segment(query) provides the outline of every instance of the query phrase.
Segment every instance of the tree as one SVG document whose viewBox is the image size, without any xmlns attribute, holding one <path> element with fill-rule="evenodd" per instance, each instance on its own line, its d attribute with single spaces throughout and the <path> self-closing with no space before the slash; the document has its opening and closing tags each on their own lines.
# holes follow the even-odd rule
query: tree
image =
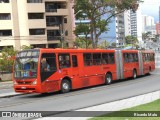
<svg viewBox="0 0 160 120">
<path fill-rule="evenodd" d="M 150 39 L 151 33 L 152 32 L 148 32 L 146 33 L 142 33 L 142 37 L 143 41 L 148 41 Z"/>
<path fill-rule="evenodd" d="M 76 28 L 74 32 L 75 34 L 78 38 L 76 39 L 76 43 L 78 46 L 78 47 L 82 48 L 86 48 L 87 49 L 91 43 L 90 39 L 88 39 L 88 36 L 90 32 L 90 28 L 88 24 L 85 24 L 81 23 L 77 26 L 76 27 Z M 84 35 L 84 37 L 79 37 L 79 35 Z"/>
<path fill-rule="evenodd" d="M 136 48 L 138 47 L 137 42 L 138 44 L 138 39 L 136 37 L 132 36 L 126 36 L 125 38 L 125 42 L 127 46 L 129 45 L 133 47 L 137 47 Z"/>
<path fill-rule="evenodd" d="M 116 43 L 114 42 L 110 45 L 115 48 L 116 48 Z"/>
<path fill-rule="evenodd" d="M 155 39 L 154 37 L 153 42 L 157 42 L 159 38 L 159 35 L 155 35 Z"/>
<path fill-rule="evenodd" d="M 0 71 L 7 71 L 11 72 L 12 71 L 12 67 L 13 65 L 15 56 L 17 52 L 17 51 L 13 49 L 15 48 L 12 48 L 4 47 L 1 52 L 2 55 L 0 61 Z"/>
<path fill-rule="evenodd" d="M 138 7 L 138 3 L 142 1 L 140 0 L 76 0 L 75 3 L 75 12 L 77 12 L 80 10 L 83 12 L 80 12 L 76 15 L 78 20 L 79 19 L 84 18 L 84 15 L 91 20 L 90 25 L 90 31 L 91 35 L 92 43 L 93 48 L 96 48 L 98 43 L 98 38 L 103 32 L 107 32 L 108 28 L 106 26 L 112 21 L 110 21 L 113 16 L 115 16 L 120 13 L 125 11 L 126 10 L 133 9 L 131 10 L 136 11 Z M 106 15 L 104 20 L 104 16 L 102 20 L 102 16 Z"/>
<path fill-rule="evenodd" d="M 103 49 L 104 49 L 108 48 L 109 44 L 109 42 L 105 40 L 103 41 L 98 44 L 98 48 Z"/>
<path fill-rule="evenodd" d="M 67 41 L 63 41 L 63 43 L 62 42 L 58 43 L 58 45 L 57 46 L 58 48 L 62 48 L 62 45 L 64 49 L 67 49 L 69 46 L 68 46 L 68 42 Z M 62 44 L 63 44 L 63 45 Z"/>
<path fill-rule="evenodd" d="M 77 25 L 74 32 L 77 37 L 79 36 L 77 35 L 84 34 L 85 38 L 87 38 L 88 34 L 89 36 L 90 30 L 89 25 L 88 25 L 81 23 L 78 25 Z"/>
<path fill-rule="evenodd" d="M 22 46 L 21 47 L 22 50 L 32 49 L 34 47 L 30 45 L 31 46 L 24 45 Z"/>
<path fill-rule="evenodd" d="M 81 38 L 77 38 L 75 42 L 76 45 L 80 48 L 87 48 L 85 49 L 89 48 L 90 44 L 91 46 L 91 40 L 83 38 L 82 36 Z"/>
</svg>

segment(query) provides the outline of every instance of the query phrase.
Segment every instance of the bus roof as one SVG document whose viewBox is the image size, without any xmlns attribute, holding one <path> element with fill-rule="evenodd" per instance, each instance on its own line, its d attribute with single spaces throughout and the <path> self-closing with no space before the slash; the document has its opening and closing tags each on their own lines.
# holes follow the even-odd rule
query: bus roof
<svg viewBox="0 0 160 120">
<path fill-rule="evenodd" d="M 70 52 L 74 52 L 72 53 L 81 52 L 106 52 L 106 51 L 110 52 L 114 52 L 116 50 L 112 49 L 59 49 L 61 48 L 57 49 L 49 49 L 51 48 L 47 49 L 42 49 L 44 48 L 40 49 L 40 51 L 44 51 L 48 52 L 46 51 L 60 52 L 67 52 L 65 53 Z"/>
<path fill-rule="evenodd" d="M 49 48 L 41 48 L 37 49 L 33 49 L 23 50 L 24 51 L 34 51 L 49 52 L 58 52 L 58 53 L 62 52 L 66 53 L 70 52 L 74 53 L 81 52 L 91 53 L 89 52 L 114 52 L 117 50 L 113 49 L 69 49 L 55 48 L 57 49 Z M 151 50 L 122 50 L 122 52 L 135 52 L 142 51 L 144 53 L 152 53 L 155 51 Z M 21 50 L 20 52 L 22 52 Z"/>
</svg>

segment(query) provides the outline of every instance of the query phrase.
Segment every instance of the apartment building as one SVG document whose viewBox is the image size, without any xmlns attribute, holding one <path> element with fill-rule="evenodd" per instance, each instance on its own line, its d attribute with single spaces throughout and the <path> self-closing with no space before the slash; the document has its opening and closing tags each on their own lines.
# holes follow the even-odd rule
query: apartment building
<svg viewBox="0 0 160 120">
<path fill-rule="evenodd" d="M 116 39 L 117 47 L 121 47 L 124 46 L 125 42 L 125 37 L 129 35 L 131 35 L 130 19 L 130 11 L 128 11 L 130 10 L 126 11 L 117 15 L 115 18 L 116 24 L 115 23 L 116 27 Z"/>
<path fill-rule="evenodd" d="M 142 15 L 140 7 L 136 12 L 131 11 L 130 13 L 131 21 L 131 35 L 135 37 L 140 41 L 138 42 L 142 41 Z"/>
<path fill-rule="evenodd" d="M 153 27 L 155 31 L 155 28 L 154 17 L 146 15 L 142 15 L 142 32 L 144 33 L 148 31 L 148 26 L 149 28 Z"/>
<path fill-rule="evenodd" d="M 74 37 L 73 31 L 73 27 L 75 23 L 74 19 L 73 0 L 0 0 L 0 48 L 1 50 L 4 46 L 13 47 L 17 49 L 21 49 L 21 46 L 26 45 L 28 46 L 31 45 L 35 47 L 51 48 L 55 48 L 61 40 L 65 40 L 68 44 L 70 47 L 73 43 Z"/>
</svg>

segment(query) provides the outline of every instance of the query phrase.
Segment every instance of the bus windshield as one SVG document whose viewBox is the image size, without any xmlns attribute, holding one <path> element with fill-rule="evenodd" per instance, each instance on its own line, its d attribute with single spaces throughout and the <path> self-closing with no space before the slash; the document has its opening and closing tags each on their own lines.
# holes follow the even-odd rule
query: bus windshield
<svg viewBox="0 0 160 120">
<path fill-rule="evenodd" d="M 16 57 L 14 68 L 14 74 L 15 78 L 36 78 L 37 76 L 38 59 L 39 55 L 39 51 L 23 51 L 25 52 L 21 51 L 23 52 L 19 52 Z"/>
</svg>

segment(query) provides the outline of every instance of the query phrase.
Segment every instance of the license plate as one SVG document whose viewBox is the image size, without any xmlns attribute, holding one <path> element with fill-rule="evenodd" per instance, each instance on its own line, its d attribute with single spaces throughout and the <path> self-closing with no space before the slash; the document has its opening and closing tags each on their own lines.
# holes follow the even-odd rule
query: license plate
<svg viewBox="0 0 160 120">
<path fill-rule="evenodd" d="M 21 87 L 21 89 L 26 89 L 26 87 Z"/>
</svg>

